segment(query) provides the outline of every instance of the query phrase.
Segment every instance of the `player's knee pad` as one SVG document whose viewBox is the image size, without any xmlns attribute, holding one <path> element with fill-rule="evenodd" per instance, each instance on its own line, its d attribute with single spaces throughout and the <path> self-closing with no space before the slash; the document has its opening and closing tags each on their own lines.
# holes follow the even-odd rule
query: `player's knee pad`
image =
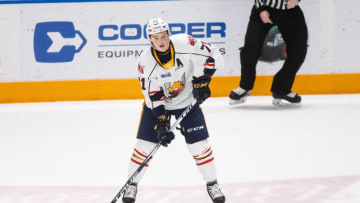
<svg viewBox="0 0 360 203">
<path fill-rule="evenodd" d="M 209 142 L 208 139 L 207 139 L 192 143 L 194 144 L 189 144 L 187 145 L 189 150 L 193 157 L 196 163 L 196 165 L 200 166 L 213 161 L 214 159 L 213 153 Z"/>
<path fill-rule="evenodd" d="M 143 162 L 154 148 L 156 144 L 156 143 L 151 142 L 139 139 L 138 139 L 136 144 L 134 148 L 133 155 L 132 153 L 131 161 L 139 165 Z"/>
</svg>

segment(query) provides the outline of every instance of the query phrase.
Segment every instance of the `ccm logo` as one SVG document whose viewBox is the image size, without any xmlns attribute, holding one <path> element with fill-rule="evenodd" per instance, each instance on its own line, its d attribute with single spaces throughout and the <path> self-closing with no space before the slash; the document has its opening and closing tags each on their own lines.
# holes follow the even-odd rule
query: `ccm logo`
<svg viewBox="0 0 360 203">
<path fill-rule="evenodd" d="M 188 131 L 189 133 L 194 131 L 198 131 L 204 129 L 204 126 L 202 125 L 200 126 L 199 126 L 192 128 L 187 129 L 187 133 Z"/>
</svg>

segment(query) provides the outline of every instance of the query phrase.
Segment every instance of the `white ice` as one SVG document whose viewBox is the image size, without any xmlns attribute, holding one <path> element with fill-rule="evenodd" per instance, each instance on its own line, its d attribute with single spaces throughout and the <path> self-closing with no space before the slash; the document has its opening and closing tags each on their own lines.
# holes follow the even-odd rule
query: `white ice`
<svg viewBox="0 0 360 203">
<path fill-rule="evenodd" d="M 348 95 L 304 95 L 301 107 L 276 107 L 271 104 L 271 97 L 256 96 L 250 97 L 246 103 L 235 107 L 228 106 L 228 98 L 211 98 L 202 105 L 210 135 L 216 162 L 219 182 L 227 198 L 227 202 L 245 203 L 360 203 L 360 95 L 356 94 Z M 44 103 L 0 104 L 0 203 L 94 203 L 109 202 L 126 181 L 129 161 L 136 139 L 136 135 L 143 101 L 138 100 L 115 101 L 63 102 Z M 168 148 L 160 147 L 139 187 L 138 203 L 160 202 L 211 202 L 205 191 L 205 184 L 199 173 L 180 133 L 176 132 L 176 138 Z"/>
</svg>

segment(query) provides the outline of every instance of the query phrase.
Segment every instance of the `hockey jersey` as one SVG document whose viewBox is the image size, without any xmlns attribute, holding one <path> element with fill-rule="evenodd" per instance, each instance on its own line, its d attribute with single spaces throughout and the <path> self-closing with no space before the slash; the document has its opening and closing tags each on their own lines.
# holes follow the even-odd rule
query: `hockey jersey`
<svg viewBox="0 0 360 203">
<path fill-rule="evenodd" d="M 145 98 L 146 106 L 151 109 L 164 105 L 166 110 L 172 110 L 184 108 L 191 104 L 194 98 L 192 92 L 192 80 L 196 73 L 200 72 L 202 76 L 204 68 L 211 69 L 218 69 L 224 66 L 223 58 L 217 48 L 213 45 L 199 40 L 185 34 L 178 34 L 170 36 L 173 65 L 171 68 L 161 66 L 156 60 L 151 47 L 143 53 L 139 60 L 138 67 L 139 79 L 141 86 L 142 92 Z M 201 69 L 201 71 L 197 71 L 197 69 Z"/>
</svg>

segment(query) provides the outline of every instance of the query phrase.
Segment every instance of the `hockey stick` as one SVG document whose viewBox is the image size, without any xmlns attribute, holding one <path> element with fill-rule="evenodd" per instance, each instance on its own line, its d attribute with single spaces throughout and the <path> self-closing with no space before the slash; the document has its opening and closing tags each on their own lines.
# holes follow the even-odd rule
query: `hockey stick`
<svg viewBox="0 0 360 203">
<path fill-rule="evenodd" d="M 149 162 L 153 155 L 154 155 L 161 145 L 160 143 L 161 142 L 157 143 L 153 150 L 151 151 L 147 157 L 143 162 L 131 176 L 127 181 L 123 187 L 121 189 L 116 195 L 111 202 L 112 203 L 116 203 L 117 201 L 125 191 L 128 188 L 135 178 L 141 171 L 148 162 Z M 174 131 L 176 127 L 186 116 L 195 105 L 196 105 L 197 101 L 195 99 L 182 113 L 174 123 L 169 130 L 170 131 Z"/>
</svg>

